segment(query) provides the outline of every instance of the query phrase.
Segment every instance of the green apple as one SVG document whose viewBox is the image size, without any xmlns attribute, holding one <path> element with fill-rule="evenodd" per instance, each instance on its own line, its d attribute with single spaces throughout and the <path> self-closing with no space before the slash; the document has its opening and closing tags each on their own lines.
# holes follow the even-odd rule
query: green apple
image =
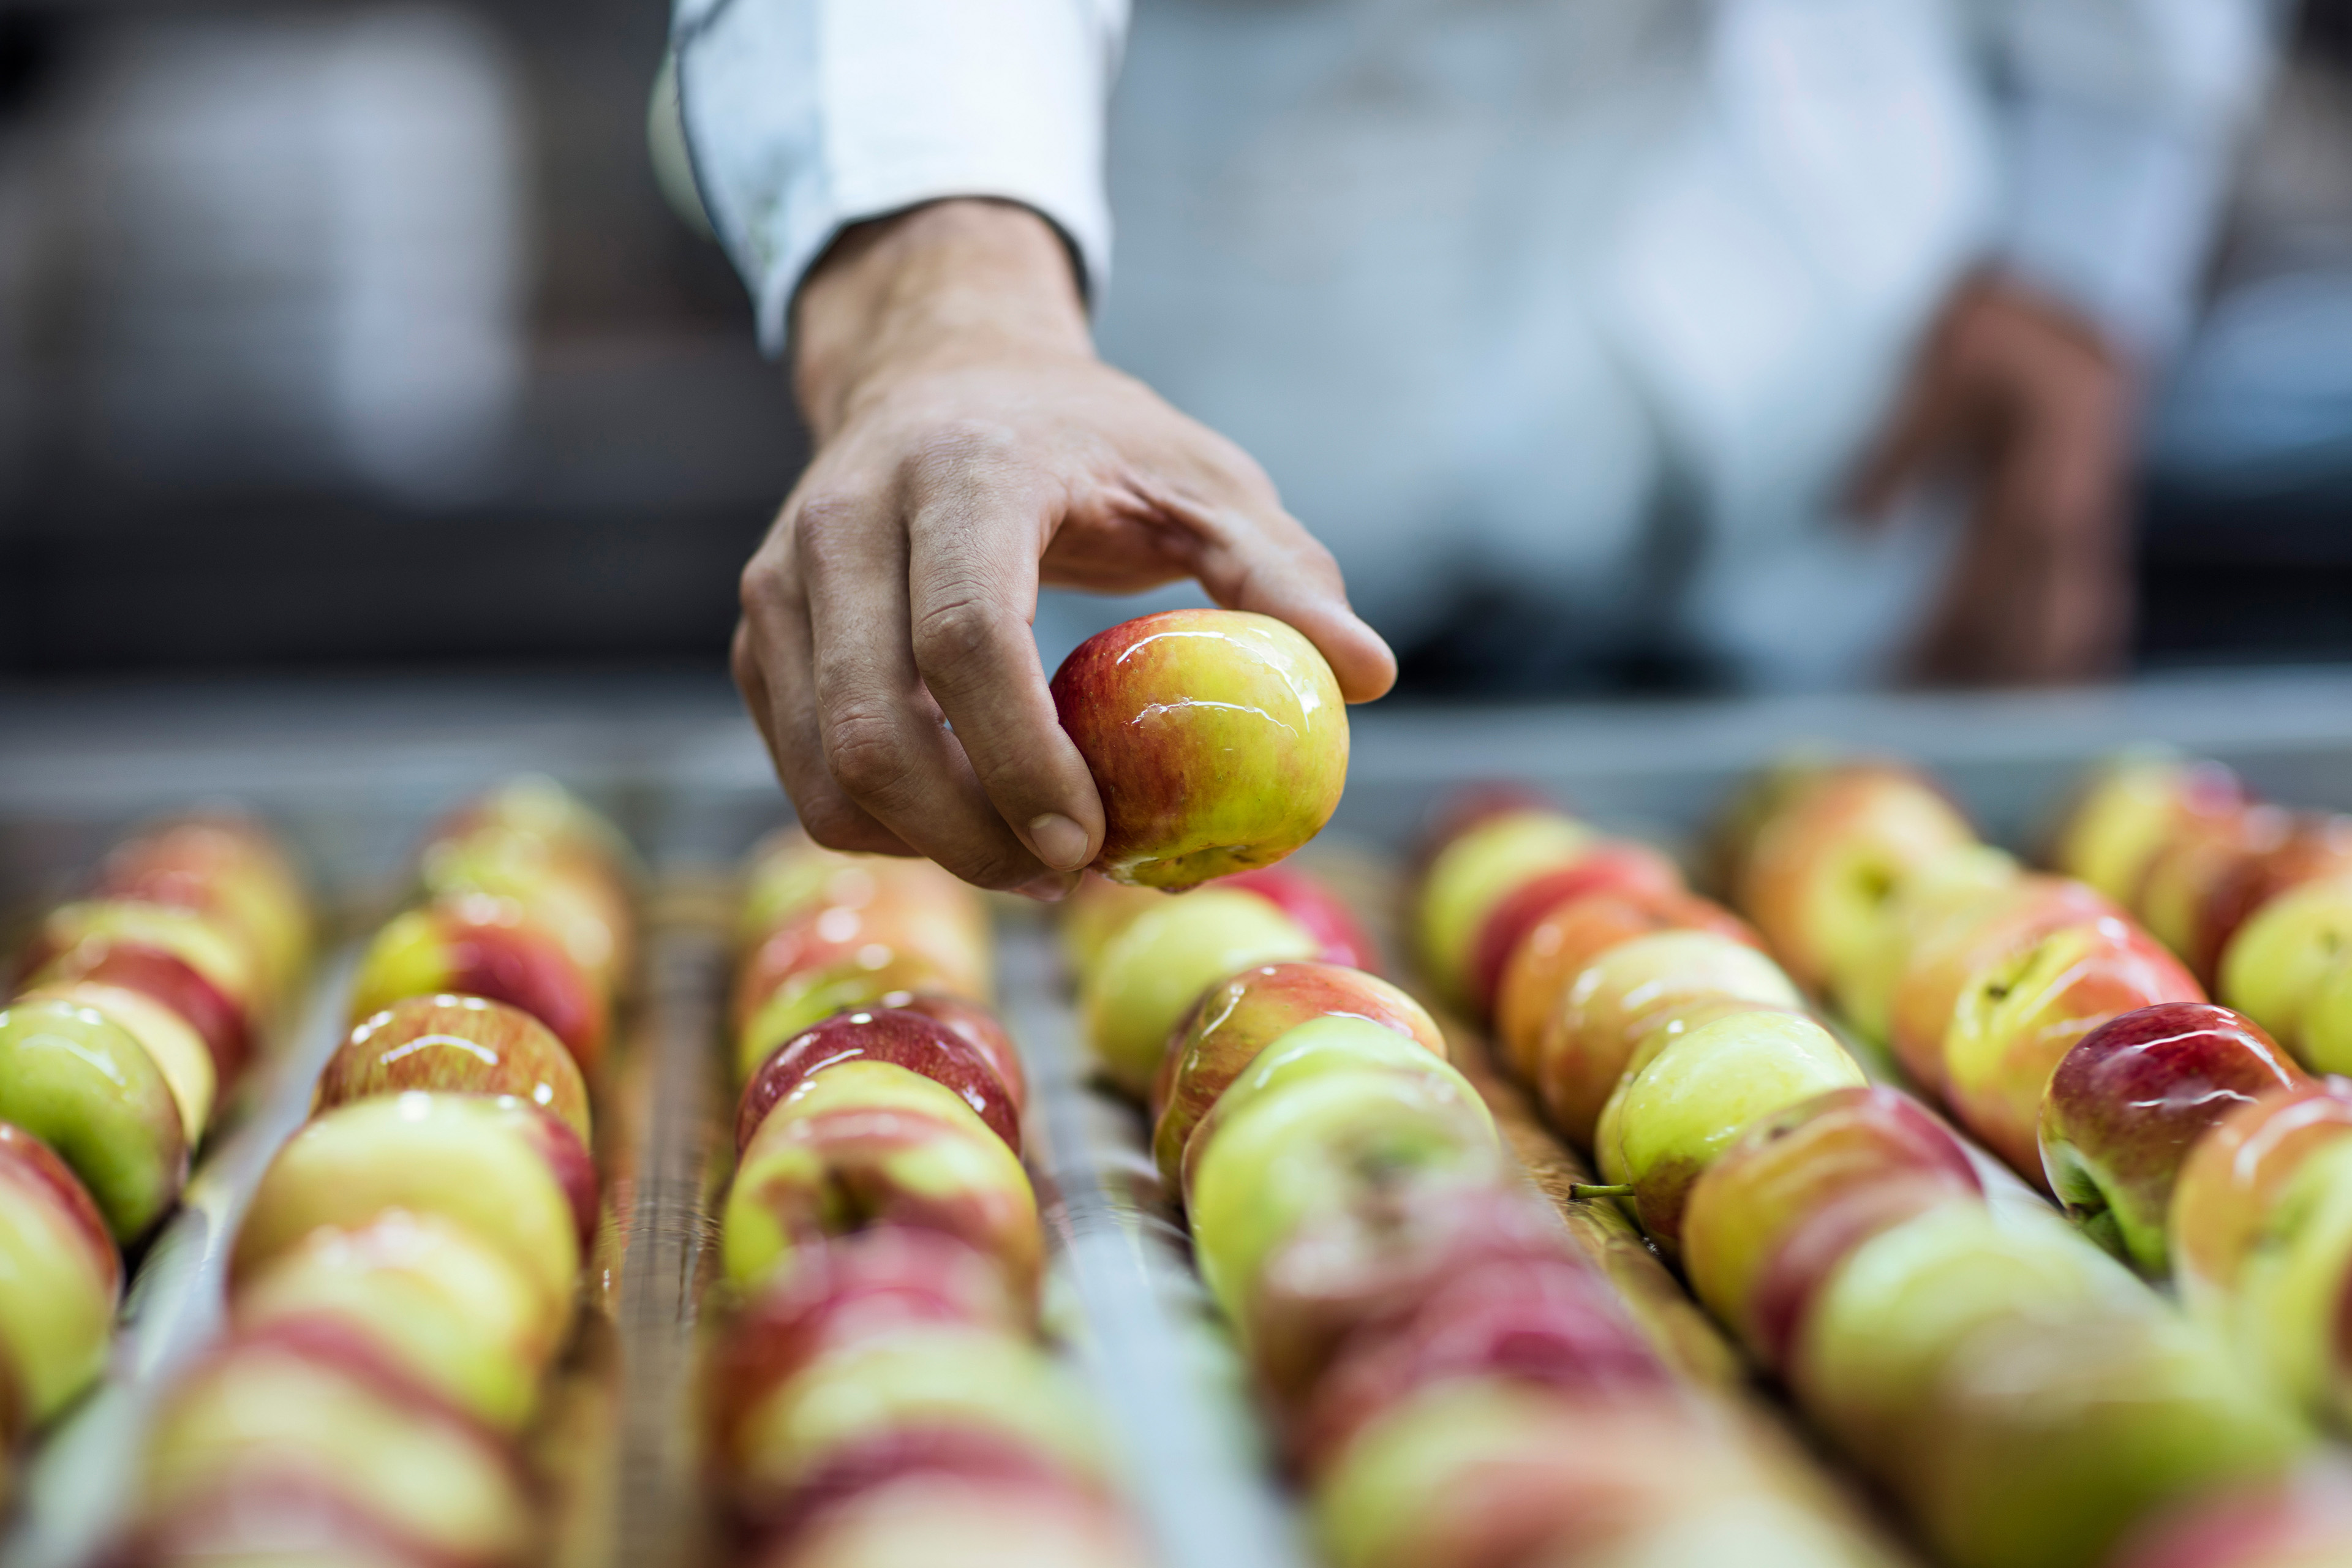
<svg viewBox="0 0 2352 1568">
<path fill-rule="evenodd" d="M 1407 1184 L 1477 1184 L 1497 1180 L 1503 1162 L 1491 1119 L 1474 1091 L 1453 1069 L 1379 1026 L 1350 1020 L 1309 1026 L 1335 1047 L 1342 1032 L 1367 1053 L 1392 1048 L 1370 1037 L 1381 1035 L 1420 1059 L 1401 1065 L 1351 1058 L 1346 1049 L 1303 1050 L 1282 1067 L 1265 1064 L 1266 1088 L 1253 1093 L 1246 1081 L 1236 1084 L 1196 1143 L 1186 1186 L 1195 1251 L 1204 1280 L 1232 1322 L 1241 1325 L 1265 1259 L 1302 1224 Z"/>
<path fill-rule="evenodd" d="M 1544 873 L 1571 864 L 1588 853 L 1598 834 L 1590 826 L 1553 810 L 1519 808 L 1484 817 L 1441 847 L 1423 874 L 1416 900 L 1415 931 L 1425 974 L 1444 996 L 1455 1002 L 1467 1002 L 1472 952 L 1487 916 L 1516 887 Z"/>
<path fill-rule="evenodd" d="M 2218 990 L 2222 1002 L 2249 1016 L 2308 1065 L 2320 1070 L 2341 1071 L 2352 1067 L 2352 1054 L 2322 1062 L 2311 1053 L 2308 1034 L 2316 995 L 2333 978 L 2352 971 L 2352 878 L 2340 877 L 2305 883 L 2267 900 L 2240 928 L 2222 952 Z"/>
<path fill-rule="evenodd" d="M 322 1226 L 242 1281 L 230 1308 L 238 1328 L 256 1331 L 275 1324 L 327 1321 L 346 1326 L 386 1353 L 420 1382 L 501 1432 L 520 1431 L 535 1408 L 541 1378 L 560 1345 L 569 1321 L 565 1305 L 494 1247 L 466 1228 L 436 1214 L 390 1210 L 352 1229 Z"/>
<path fill-rule="evenodd" d="M 37 1428 L 101 1374 L 121 1290 L 121 1261 L 96 1205 L 64 1163 L 37 1138 L 19 1128 L 0 1123 L 0 1383 L 7 1385 L 22 1422 Z M 13 1435 L 14 1421 L 0 1428 Z"/>
<path fill-rule="evenodd" d="M 2304 1019 L 2303 1043 L 2310 1061 L 2318 1069 L 2332 1073 L 2352 1072 L 2352 963 L 2347 963 L 2315 990 Z"/>
<path fill-rule="evenodd" d="M 138 1042 L 165 1079 L 180 1111 L 184 1141 L 192 1150 L 201 1142 L 215 1100 L 217 1076 L 213 1058 L 200 1034 L 186 1020 L 150 994 L 126 987 L 86 980 L 37 987 L 18 994 L 15 1005 L 51 1000 L 94 1010 L 119 1026 Z"/>
<path fill-rule="evenodd" d="M 1769 1010 L 1731 1013 L 1667 1038 L 1648 1060 L 1628 1074 L 1602 1112 L 1594 1143 L 1604 1179 L 1632 1187 L 1633 1211 L 1648 1237 L 1670 1258 L 1678 1256 L 1682 1220 L 1691 1186 L 1754 1121 L 1822 1093 L 1867 1083 L 1860 1068 L 1825 1027 L 1799 1013 Z"/>
<path fill-rule="evenodd" d="M 1018 1292 L 1034 1293 L 1044 1249 L 1030 1178 L 1005 1142 L 956 1091 L 904 1067 L 878 1060 L 854 1059 L 837 1062 L 804 1078 L 769 1110 L 744 1148 L 721 1214 L 721 1255 L 728 1279 L 747 1289 L 774 1279 L 826 1238 L 878 1225 L 909 1225 L 947 1231 L 994 1259 Z"/>
<path fill-rule="evenodd" d="M 71 1167 L 98 1204 L 117 1240 L 127 1243 L 144 1235 L 175 1201 L 188 1172 L 188 1150 L 181 1108 L 163 1073 L 131 1034 L 96 1010 L 61 999 L 18 1004 L 0 1012 L 0 1118 L 39 1137 Z"/>
<path fill-rule="evenodd" d="M 1174 1034 L 1204 991 L 1229 976 L 1255 965 L 1314 959 L 1320 945 L 1312 934 L 1265 900 L 1246 892 L 1207 888 L 1175 899 L 1133 920 L 1106 946 L 1094 971 L 1083 979 L 1081 1005 L 1087 1037 L 1105 1077 L 1139 1100 L 1147 1094 Z"/>
</svg>

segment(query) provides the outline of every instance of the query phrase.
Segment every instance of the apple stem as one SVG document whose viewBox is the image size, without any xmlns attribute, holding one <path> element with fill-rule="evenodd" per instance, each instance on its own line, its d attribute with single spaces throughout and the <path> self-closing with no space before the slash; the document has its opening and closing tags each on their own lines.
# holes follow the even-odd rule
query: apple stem
<svg viewBox="0 0 2352 1568">
<path fill-rule="evenodd" d="M 1635 1188 L 1628 1184 L 1576 1184 L 1570 1186 L 1570 1194 L 1572 1199 L 1582 1201 L 1627 1197 L 1633 1196 Z"/>
</svg>

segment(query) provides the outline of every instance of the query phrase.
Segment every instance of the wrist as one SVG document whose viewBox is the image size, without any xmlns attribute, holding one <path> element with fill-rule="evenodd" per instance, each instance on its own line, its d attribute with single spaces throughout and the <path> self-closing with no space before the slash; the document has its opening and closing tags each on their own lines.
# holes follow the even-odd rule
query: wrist
<svg viewBox="0 0 2352 1568">
<path fill-rule="evenodd" d="M 1029 208 L 994 200 L 960 199 L 934 203 L 844 231 L 803 281 L 793 308 L 794 377 L 803 413 L 820 441 L 838 428 L 860 403 L 905 374 L 1003 357 L 1041 353 L 1092 355 L 1089 329 L 1069 252 L 1058 231 Z"/>
</svg>

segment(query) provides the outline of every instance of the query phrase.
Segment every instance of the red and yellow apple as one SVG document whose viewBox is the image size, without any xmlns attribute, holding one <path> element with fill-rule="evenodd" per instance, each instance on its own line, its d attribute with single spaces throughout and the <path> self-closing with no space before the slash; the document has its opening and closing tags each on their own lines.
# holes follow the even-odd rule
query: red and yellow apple
<svg viewBox="0 0 2352 1568">
<path fill-rule="evenodd" d="M 2283 892 L 2261 905 L 2239 929 L 2221 953 L 2219 985 L 2221 999 L 2250 1016 L 2315 1071 L 2352 1070 L 2352 1052 L 2322 1054 L 2314 1049 L 2313 1036 L 2326 1011 L 2313 1005 L 2332 981 L 2352 970 L 2352 874 L 2312 880 Z"/>
<path fill-rule="evenodd" d="M 2210 892 L 2197 921 L 2195 950 L 2183 954 L 2200 977 L 2216 978 L 2231 941 L 2252 915 L 2283 895 L 2311 883 L 2352 878 L 2352 815 L 2305 811 L 2293 816 L 2282 841 L 2262 855 L 2240 861 Z"/>
<path fill-rule="evenodd" d="M 255 1047 L 267 1019 L 257 957 L 246 942 L 204 913 L 163 904 L 111 900 L 61 906 L 46 918 L 21 958 L 20 985 L 37 989 L 87 981 L 149 994 L 185 1020 L 204 1038 L 222 1088 L 232 1084 Z"/>
<path fill-rule="evenodd" d="M 1017 1462 L 1018 1450 L 1007 1445 L 997 1449 L 994 1464 L 945 1463 L 929 1450 L 901 1470 L 868 1478 L 837 1495 L 828 1487 L 828 1502 L 756 1559 L 757 1568 L 882 1568 L 886 1565 L 955 1563 L 961 1568 L 1143 1568 L 1150 1562 L 1121 1510 L 1094 1489 Z"/>
<path fill-rule="evenodd" d="M 311 939 L 309 908 L 299 876 L 275 838 L 257 820 L 223 814 L 181 817 L 150 826 L 117 846 L 103 860 L 94 885 L 95 896 L 184 907 L 211 913 L 237 928 L 260 962 L 264 981 L 273 995 L 284 996 L 308 963 Z"/>
<path fill-rule="evenodd" d="M 1311 642 L 1269 616 L 1192 608 L 1141 617 L 1089 637 L 1066 658 L 1050 683 L 1058 716 L 1093 776 L 1104 806 L 1106 831 L 1094 868 L 1114 881 L 1173 889 L 1277 862 L 1318 833 L 1339 803 L 1349 752 L 1347 715 L 1336 678 Z"/>
<path fill-rule="evenodd" d="M 166 1081 L 181 1117 L 185 1142 L 192 1150 L 202 1141 L 216 1100 L 218 1083 L 213 1057 L 194 1027 L 148 993 L 86 979 L 34 987 L 19 993 L 12 1005 L 20 1006 L 52 1001 L 98 1013 L 134 1038 Z"/>
<path fill-rule="evenodd" d="M 104 1367 L 122 1285 L 121 1259 L 101 1213 L 70 1169 L 38 1138 L 18 1127 L 0 1122 L 0 1384 L 7 1388 L 14 1417 L 0 1428 L 0 1437 L 13 1436 L 19 1425 L 37 1427 L 46 1423 L 99 1376 Z"/>
<path fill-rule="evenodd" d="M 2258 875 L 2262 861 L 2286 846 L 2295 826 L 2293 815 L 2275 805 L 2256 805 L 2231 816 L 2187 824 L 2152 857 L 2131 908 L 2150 931 L 2203 976 L 2210 975 L 2210 963 L 2218 960 L 2221 943 L 2213 923 L 2222 910 L 2234 910 L 2238 900 L 2233 891 Z"/>
<path fill-rule="evenodd" d="M 366 949 L 354 981 L 350 1017 L 354 1026 L 408 997 L 446 994 L 474 995 L 516 1006 L 547 1026 L 570 1050 L 583 1074 L 593 1075 L 602 1058 L 610 1024 L 610 998 L 594 975 L 574 961 L 561 941 L 511 900 L 468 894 L 411 909 L 384 925 Z"/>
<path fill-rule="evenodd" d="M 1423 973 L 1444 998 L 1461 1004 L 1470 1002 L 1474 952 L 1486 921 L 1514 890 L 1549 873 L 1571 866 L 1590 853 L 1597 833 L 1590 826 L 1549 808 L 1523 806 L 1478 816 L 1443 843 L 1429 861 L 1414 897 L 1414 933 Z"/>
<path fill-rule="evenodd" d="M 2229 769 L 2217 763 L 2183 759 L 2159 752 L 2126 755 L 2101 766 L 2085 781 L 2054 833 L 2049 862 L 2059 872 L 2079 879 L 2119 904 L 2135 907 L 2148 865 L 2165 846 L 2202 823 L 2233 817 L 2249 804 L 2243 785 Z"/>
<path fill-rule="evenodd" d="M 909 1070 L 953 1090 L 1018 1155 L 1022 1147 L 1018 1104 L 989 1058 L 965 1037 L 932 1016 L 914 1009 L 882 1009 L 838 1013 L 777 1048 L 747 1084 L 739 1104 L 736 1130 L 738 1152 L 747 1146 L 772 1107 L 817 1073 L 851 1061 L 886 1062 Z"/>
<path fill-rule="evenodd" d="M 1211 887 L 1170 900 L 1132 921 L 1105 947 L 1094 969 L 1084 977 L 1079 1002 L 1087 1039 L 1104 1076 L 1137 1099 L 1146 1096 L 1177 1028 L 1208 988 L 1246 968 L 1273 963 L 1312 960 L 1321 946 L 1313 934 L 1269 902 L 1252 894 Z"/>
<path fill-rule="evenodd" d="M 1496 901 L 1477 930 L 1468 959 L 1467 997 L 1482 1017 L 1493 1015 L 1507 970 L 1531 932 L 1553 911 L 1577 901 L 1608 893 L 1649 898 L 1666 903 L 1685 895 L 1681 871 L 1669 858 L 1651 847 L 1630 840 L 1594 840 L 1581 858 L 1518 884 Z"/>
<path fill-rule="evenodd" d="M 24 1130 L 45 1142 L 74 1172 L 97 1205 L 115 1239 L 127 1245 L 146 1234 L 176 1200 L 188 1173 L 189 1153 L 182 1111 L 166 1079 L 132 1035 L 94 1009 L 54 998 L 17 1003 L 0 1012 L 0 1120 Z"/>
<path fill-rule="evenodd" d="M 738 946 L 748 951 L 792 919 L 812 910 L 835 907 L 863 910 L 882 905 L 927 908 L 953 914 L 965 924 L 975 945 L 987 941 L 988 913 L 978 891 L 931 861 L 914 858 L 837 852 L 817 845 L 796 825 L 773 832 L 754 847 L 748 858 L 736 929 Z"/>
<path fill-rule="evenodd" d="M 1243 872 L 1220 879 L 1222 888 L 1255 893 L 1284 911 L 1322 944 L 1316 957 L 1321 962 L 1377 973 L 1382 969 L 1378 946 L 1352 911 L 1323 881 L 1289 863 Z"/>
<path fill-rule="evenodd" d="M 547 1111 L 571 1129 L 584 1148 L 593 1142 L 586 1085 L 572 1056 L 551 1031 L 523 1009 L 478 996 L 441 994 L 406 997 L 360 1023 L 322 1069 L 314 1101 L 322 1110 L 362 1099 L 417 1089 L 509 1096 Z"/>
<path fill-rule="evenodd" d="M 863 907 L 828 905 L 806 910 L 781 923 L 744 956 L 732 989 L 729 1026 L 740 1033 L 772 997 L 796 979 L 852 967 L 875 972 L 903 959 L 919 961 L 933 977 L 936 990 L 983 1000 L 991 994 L 990 948 L 984 926 L 975 931 L 956 908 L 879 900 Z"/>
</svg>

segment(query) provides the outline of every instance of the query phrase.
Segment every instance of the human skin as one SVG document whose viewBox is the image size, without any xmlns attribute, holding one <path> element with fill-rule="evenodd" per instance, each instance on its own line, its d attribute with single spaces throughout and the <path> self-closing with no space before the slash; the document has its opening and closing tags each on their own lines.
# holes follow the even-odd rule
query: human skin
<svg viewBox="0 0 2352 1568">
<path fill-rule="evenodd" d="M 1126 594 L 1192 576 L 1223 606 L 1269 615 L 1298 629 L 1323 654 L 1348 701 L 1377 698 L 1393 682 L 1393 656 L 1350 611 L 1332 558 L 1282 507 L 1270 480 L 1244 453 L 1096 358 L 1067 250 L 1053 227 L 1026 209 L 994 202 L 953 199 L 846 230 L 803 281 L 793 306 L 794 379 L 815 455 L 744 574 L 732 668 L 801 818 L 816 842 L 839 849 L 924 854 L 973 883 L 1058 898 L 1102 847 L 1103 807 L 1077 748 L 1059 725 L 1029 625 L 1041 584 Z"/>
</svg>

